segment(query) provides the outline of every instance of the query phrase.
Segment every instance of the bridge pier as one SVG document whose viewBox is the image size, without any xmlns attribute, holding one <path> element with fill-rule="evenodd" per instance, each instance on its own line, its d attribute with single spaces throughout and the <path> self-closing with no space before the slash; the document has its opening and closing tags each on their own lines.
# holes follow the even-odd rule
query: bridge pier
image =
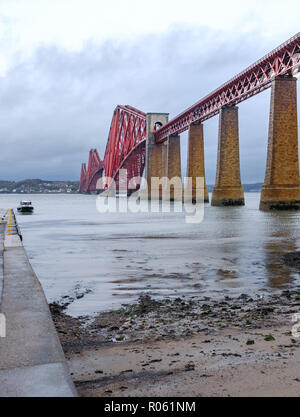
<svg viewBox="0 0 300 417">
<path fill-rule="evenodd" d="M 205 204 L 209 202 L 209 194 L 208 189 L 206 184 L 205 167 L 204 142 L 203 124 L 202 123 L 198 124 L 191 124 L 189 128 L 188 147 L 187 178 L 190 178 L 192 182 L 192 198 L 193 202 L 196 202 L 197 191 L 196 178 L 204 178 L 204 200 Z M 202 189 L 200 194 L 201 196 L 203 192 Z"/>
<path fill-rule="evenodd" d="M 238 112 L 238 107 L 234 106 L 235 107 L 224 107 L 220 110 L 219 133 L 218 158 L 216 184 L 213 191 L 212 206 L 245 206 L 244 193 L 241 181 L 240 166 L 239 139 Z"/>
<path fill-rule="evenodd" d="M 299 165 L 298 136 L 297 103 L 297 79 L 291 76 L 286 77 L 276 77 L 272 84 L 269 135 L 267 163 L 265 182 L 262 190 L 260 208 L 262 211 L 300 209 L 300 188 Z"/>
<path fill-rule="evenodd" d="M 169 114 L 165 113 L 148 113 L 146 117 L 147 130 L 146 141 L 146 160 L 145 169 L 148 188 L 147 190 L 141 190 L 141 198 L 151 200 L 152 195 L 156 199 L 161 200 L 163 195 L 163 181 L 157 181 L 157 179 L 163 179 L 167 177 L 168 166 L 167 162 L 168 154 L 168 143 L 166 142 L 159 144 L 156 143 L 154 135 L 155 130 L 163 126 L 168 122 Z M 153 179 L 156 179 L 154 182 Z"/>
<path fill-rule="evenodd" d="M 179 135 L 169 136 L 167 144 L 167 176 L 170 181 L 174 181 L 179 183 L 179 178 L 181 183 L 181 189 L 176 187 L 176 184 L 171 185 L 170 196 L 170 201 L 178 200 L 182 200 L 182 185 L 181 162 L 181 143 Z"/>
</svg>

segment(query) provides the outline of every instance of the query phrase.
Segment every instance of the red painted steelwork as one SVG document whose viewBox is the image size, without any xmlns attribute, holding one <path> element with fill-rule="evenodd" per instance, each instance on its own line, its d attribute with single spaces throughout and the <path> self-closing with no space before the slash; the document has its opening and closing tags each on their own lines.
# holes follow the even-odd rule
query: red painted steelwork
<svg viewBox="0 0 300 417">
<path fill-rule="evenodd" d="M 155 133 L 156 142 L 159 143 L 166 141 L 169 135 L 177 135 L 188 129 L 191 124 L 204 121 L 218 114 L 220 110 L 223 106 L 233 106 L 263 91 L 271 86 L 272 79 L 277 76 L 291 75 L 299 72 L 300 62 L 300 32 L 298 34 L 271 52 L 267 55 L 220 87 L 172 120 Z"/>
<path fill-rule="evenodd" d="M 126 169 L 128 173 L 127 184 L 132 183 L 133 178 L 143 175 L 145 164 L 146 119 L 146 114 L 130 106 L 117 106 L 114 112 L 105 154 L 104 162 L 102 162 L 96 149 L 90 151 L 89 161 L 87 174 L 82 167 L 80 186 L 80 192 L 92 192 L 101 191 L 100 189 L 107 189 L 110 187 L 112 180 L 115 180 L 118 190 L 120 185 L 119 173 L 120 169 Z M 106 180 L 105 183 L 97 182 L 105 176 Z M 136 190 L 141 184 L 136 184 Z M 81 185 L 85 183 L 85 186 Z"/>
<path fill-rule="evenodd" d="M 86 184 L 87 170 L 86 165 L 84 162 L 82 165 L 81 172 L 79 188 L 79 192 L 81 193 L 85 192 L 86 188 Z"/>
<path fill-rule="evenodd" d="M 116 182 L 118 188 L 118 173 L 120 169 L 128 169 L 128 182 L 136 176 L 143 174 L 145 163 L 145 146 L 140 146 L 146 139 L 146 114 L 130 106 L 117 106 L 114 112 L 112 121 L 104 160 L 105 170 L 105 176 L 108 180 L 104 187 L 108 189 L 113 178 Z"/>
<path fill-rule="evenodd" d="M 141 183 L 136 179 L 141 177 L 142 179 L 145 165 L 146 149 L 146 142 L 147 141 L 143 140 L 134 148 L 132 150 L 123 162 L 114 178 L 116 185 L 118 190 L 128 190 L 128 192 L 136 191 L 140 189 Z M 127 175 L 124 179 L 120 175 L 120 170 L 127 170 Z"/>
<path fill-rule="evenodd" d="M 104 164 L 99 155 L 97 149 L 93 149 L 90 151 L 88 167 L 87 171 L 86 178 L 85 192 L 92 193 L 97 191 L 97 184 L 98 180 L 102 177 L 104 169 Z"/>
</svg>

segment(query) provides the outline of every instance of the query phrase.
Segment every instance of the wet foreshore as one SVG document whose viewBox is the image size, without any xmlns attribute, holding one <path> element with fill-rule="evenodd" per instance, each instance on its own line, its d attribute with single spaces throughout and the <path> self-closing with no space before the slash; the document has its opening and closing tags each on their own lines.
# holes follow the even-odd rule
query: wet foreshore
<svg viewBox="0 0 300 417">
<path fill-rule="evenodd" d="M 121 310 L 100 313 L 94 317 L 84 317 L 74 318 L 64 313 L 67 305 L 51 304 L 50 307 L 54 321 L 59 332 L 66 353 L 77 351 L 98 345 L 112 343 L 154 341 L 172 338 L 190 337 L 200 334 L 210 334 L 224 329 L 235 328 L 247 330 L 284 325 L 292 325 L 292 319 L 293 315 L 300 313 L 300 286 L 296 291 L 286 291 L 266 297 L 259 296 L 255 298 L 244 294 L 237 298 L 226 297 L 220 301 L 213 300 L 209 298 L 200 299 L 192 298 L 185 298 L 167 299 L 158 301 L 152 299 L 148 296 L 142 296 L 136 304 L 124 306 Z"/>
<path fill-rule="evenodd" d="M 300 287 L 292 291 L 284 291 L 262 297 L 258 296 L 254 297 L 244 294 L 238 297 L 225 297 L 221 300 L 214 300 L 210 298 L 193 298 L 179 297 L 175 299 L 154 300 L 147 296 L 142 296 L 138 303 L 124 306 L 121 310 L 101 313 L 92 318 L 88 317 L 72 318 L 64 312 L 71 300 L 64 305 L 52 304 L 51 309 L 53 318 L 75 382 L 80 394 L 90 396 L 146 395 L 155 396 L 164 379 L 172 377 L 169 382 L 170 396 L 177 395 L 189 396 L 188 388 L 177 390 L 173 384 L 188 381 L 195 388 L 195 376 L 212 374 L 208 380 L 222 382 L 216 371 L 233 372 L 232 381 L 236 378 L 242 378 L 242 369 L 234 371 L 234 367 L 259 366 L 259 373 L 274 369 L 272 364 L 282 363 L 285 370 L 290 368 L 298 374 L 295 378 L 290 369 L 287 376 L 292 386 L 289 395 L 294 395 L 294 390 L 300 389 L 300 367 L 291 365 L 299 359 L 300 340 L 293 336 L 293 319 L 300 311 Z M 213 383 L 210 392 L 207 380 L 203 389 L 203 377 L 199 382 L 199 395 L 223 395 L 223 391 L 218 391 Z M 146 385 L 151 381 L 149 392 L 137 390 L 137 380 L 142 380 Z M 235 391 L 239 385 L 233 385 L 232 390 L 228 387 L 228 395 L 238 395 Z M 268 384 L 263 391 L 267 392 Z"/>
</svg>

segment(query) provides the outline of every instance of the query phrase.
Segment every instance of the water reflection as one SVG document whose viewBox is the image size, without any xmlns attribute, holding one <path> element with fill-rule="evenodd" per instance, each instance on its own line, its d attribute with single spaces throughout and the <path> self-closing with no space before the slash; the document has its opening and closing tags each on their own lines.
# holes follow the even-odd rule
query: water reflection
<svg viewBox="0 0 300 417">
<path fill-rule="evenodd" d="M 293 212 L 282 213 L 270 213 L 266 214 L 265 225 L 266 241 L 264 245 L 265 255 L 264 264 L 265 264 L 267 280 L 266 285 L 271 288 L 275 289 L 280 288 L 289 288 L 299 277 L 299 273 L 292 268 L 284 264 L 282 258 L 284 254 L 297 251 L 299 248 L 299 240 L 297 237 L 299 234 L 298 225 L 299 217 Z"/>
</svg>

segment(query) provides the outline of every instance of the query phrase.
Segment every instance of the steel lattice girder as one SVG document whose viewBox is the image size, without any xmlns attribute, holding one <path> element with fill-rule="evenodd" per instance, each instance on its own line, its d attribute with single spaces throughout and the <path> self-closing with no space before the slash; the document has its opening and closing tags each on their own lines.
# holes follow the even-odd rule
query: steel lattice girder
<svg viewBox="0 0 300 417">
<path fill-rule="evenodd" d="M 133 149 L 125 159 L 122 164 L 120 168 L 114 178 L 116 185 L 117 190 L 127 190 L 130 192 L 139 190 L 142 182 L 136 180 L 142 178 L 145 166 L 146 152 L 146 142 L 147 141 L 143 140 Z M 124 178 L 120 177 L 120 170 L 122 169 L 127 171 L 127 176 Z"/>
<path fill-rule="evenodd" d="M 86 189 L 86 184 L 87 170 L 86 165 L 84 162 L 82 165 L 81 172 L 79 188 L 79 192 L 84 192 Z"/>
<path fill-rule="evenodd" d="M 104 160 L 105 174 L 107 181 L 104 188 L 109 188 L 111 182 L 114 178 L 118 187 L 118 174 L 120 169 L 127 169 L 128 173 L 128 183 L 134 177 L 143 175 L 145 163 L 145 146 L 140 146 L 146 139 L 146 114 L 130 106 L 117 106 L 114 112 L 112 121 Z"/>
<path fill-rule="evenodd" d="M 86 182 L 85 191 L 88 192 L 96 192 L 97 188 L 96 189 L 98 179 L 101 178 L 103 170 L 104 170 L 104 165 L 98 153 L 97 149 L 93 149 L 90 151 L 88 167 L 86 177 Z"/>
<path fill-rule="evenodd" d="M 300 33 L 299 33 L 277 48 L 210 94 L 182 113 L 156 132 L 155 137 L 157 144 L 167 140 L 168 136 L 177 135 L 188 129 L 191 124 L 204 121 L 218 114 L 220 110 L 223 106 L 233 106 L 269 88 L 273 79 L 277 76 L 292 75 L 300 71 Z"/>
</svg>

